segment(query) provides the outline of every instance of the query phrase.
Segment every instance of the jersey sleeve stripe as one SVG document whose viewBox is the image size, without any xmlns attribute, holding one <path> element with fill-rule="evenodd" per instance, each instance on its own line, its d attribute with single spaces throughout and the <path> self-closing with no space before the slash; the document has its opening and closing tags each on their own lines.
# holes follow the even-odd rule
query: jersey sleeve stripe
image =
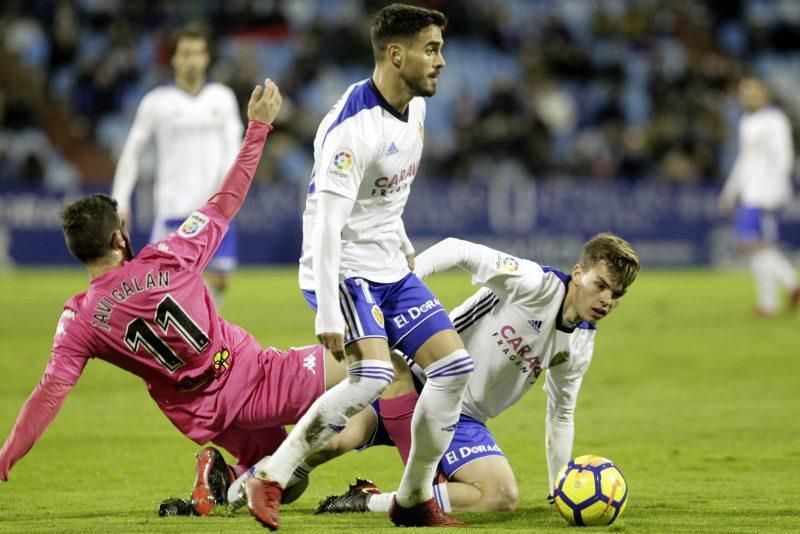
<svg viewBox="0 0 800 534">
<path fill-rule="evenodd" d="M 460 316 L 456 318 L 453 322 L 457 330 L 462 326 L 468 322 L 471 322 L 477 314 L 483 315 L 495 305 L 499 300 L 493 292 L 490 293 L 469 310 Z"/>
<path fill-rule="evenodd" d="M 481 309 L 476 311 L 469 319 L 458 325 L 456 325 L 456 331 L 460 334 L 475 323 L 484 316 L 488 314 L 500 301 L 499 298 L 495 297 L 494 300 L 487 304 Z"/>
</svg>

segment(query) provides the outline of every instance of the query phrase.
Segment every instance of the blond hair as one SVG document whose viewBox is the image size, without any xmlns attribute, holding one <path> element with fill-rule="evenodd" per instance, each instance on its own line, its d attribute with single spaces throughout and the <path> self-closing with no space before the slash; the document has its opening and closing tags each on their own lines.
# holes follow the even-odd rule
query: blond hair
<svg viewBox="0 0 800 534">
<path fill-rule="evenodd" d="M 584 271 L 588 271 L 598 263 L 602 261 L 606 263 L 613 279 L 625 289 L 633 283 L 640 269 L 640 264 L 638 256 L 631 245 L 625 240 L 610 232 L 604 232 L 594 236 L 584 244 L 578 263 Z"/>
</svg>

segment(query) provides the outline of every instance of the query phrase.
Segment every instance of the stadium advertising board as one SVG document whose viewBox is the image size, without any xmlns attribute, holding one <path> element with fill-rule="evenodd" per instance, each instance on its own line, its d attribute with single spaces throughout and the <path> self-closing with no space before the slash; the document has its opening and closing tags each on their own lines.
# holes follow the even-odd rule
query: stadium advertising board
<svg viewBox="0 0 800 534">
<path fill-rule="evenodd" d="M 404 217 L 407 231 L 419 252 L 443 237 L 453 236 L 463 238 L 548 264 L 567 265 L 574 260 L 584 240 L 599 231 L 610 230 L 623 236 L 635 245 L 646 267 L 662 266 L 681 267 L 730 264 L 736 261 L 731 221 L 719 215 L 716 189 L 710 187 L 576 182 L 517 183 L 496 181 L 490 187 L 484 184 L 464 184 L 420 183 L 414 186 Z M 84 190 L 67 194 L 18 189 L 0 192 L 0 265 L 72 264 L 60 233 L 59 211 L 62 204 L 90 191 Z M 300 216 L 305 198 L 305 189 L 283 184 L 254 187 L 236 220 L 239 228 L 240 260 L 247 264 L 292 264 L 298 259 L 302 234 Z M 781 232 L 783 244 L 794 250 L 800 248 L 800 199 L 783 211 Z M 149 233 L 151 212 L 134 208 L 133 241 L 137 249 L 145 244 Z M 143 186 L 137 193 L 137 198 L 147 198 L 151 192 Z"/>
</svg>

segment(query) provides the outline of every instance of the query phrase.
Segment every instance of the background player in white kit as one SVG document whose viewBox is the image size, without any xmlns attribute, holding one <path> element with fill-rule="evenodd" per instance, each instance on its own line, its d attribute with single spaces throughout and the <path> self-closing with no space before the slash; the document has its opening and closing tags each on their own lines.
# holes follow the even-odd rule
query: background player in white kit
<svg viewBox="0 0 800 534">
<path fill-rule="evenodd" d="M 542 371 L 547 371 L 544 387 L 547 394 L 546 451 L 551 493 L 558 469 L 571 458 L 574 433 L 574 411 L 581 383 L 593 355 L 596 322 L 611 313 L 639 272 L 639 259 L 630 244 L 611 233 L 601 233 L 585 243 L 580 257 L 570 274 L 473 243 L 450 238 L 435 245 L 417 257 L 415 273 L 421 278 L 456 267 L 462 268 L 481 289 L 449 313 L 466 346 L 475 359 L 475 372 L 466 390 L 455 437 L 439 463 L 447 484 L 437 484 L 434 492 L 442 507 L 460 511 L 512 511 L 517 507 L 518 487 L 511 467 L 485 423 L 515 403 L 532 387 Z M 417 395 L 410 373 L 398 373 L 393 386 L 393 399 L 373 403 L 374 416 L 360 416 L 325 449 L 305 462 L 304 471 L 353 448 L 383 444 L 396 445 L 404 459 L 409 445 L 402 426 L 409 426 L 406 407 L 415 403 Z M 358 511 L 386 512 L 391 494 L 382 494 L 368 481 L 358 480 L 345 495 L 330 497 L 321 503 L 316 513 Z M 411 369 L 418 384 L 425 380 L 422 370 L 414 364 Z"/>
<path fill-rule="evenodd" d="M 300 285 L 311 307 L 317 308 L 316 331 L 321 343 L 342 359 L 347 345 L 348 379 L 320 397 L 273 456 L 256 465 L 255 477 L 244 484 L 251 513 L 264 525 L 276 529 L 280 495 L 301 460 L 322 447 L 347 425 L 348 418 L 372 403 L 393 379 L 389 348 L 397 348 L 425 368 L 428 380 L 417 404 L 413 424 L 413 442 L 407 467 L 389 514 L 394 524 L 409 526 L 462 525 L 442 513 L 432 496 L 432 483 L 438 461 L 451 440 L 459 415 L 462 394 L 474 367 L 444 308 L 408 268 L 402 245 L 402 213 L 419 165 L 424 135 L 425 102 L 422 96 L 432 96 L 436 92 L 437 76 L 445 64 L 441 51 L 446 20 L 441 12 L 394 3 L 378 11 L 370 32 L 376 64 L 372 78 L 351 85 L 320 125 L 315 142 L 315 160 L 304 217 L 304 240 L 300 268 Z"/>
<path fill-rule="evenodd" d="M 779 310 L 779 285 L 789 293 L 789 309 L 795 312 L 800 304 L 800 289 L 794 268 L 778 248 L 778 210 L 790 200 L 792 193 L 791 180 L 794 158 L 791 128 L 788 118 L 782 110 L 771 104 L 769 90 L 760 79 L 746 78 L 739 83 L 739 99 L 746 112 L 740 121 L 739 132 L 739 153 L 720 196 L 720 204 L 723 211 L 730 214 L 739 203 L 735 218 L 735 232 L 740 252 L 748 258 L 755 283 L 757 304 L 756 313 L 761 316 L 774 316 Z"/>
<path fill-rule="evenodd" d="M 130 224 L 131 195 L 137 180 L 141 154 L 151 138 L 155 138 L 157 162 L 156 180 L 154 188 L 155 216 L 150 242 L 157 242 L 178 228 L 192 211 L 215 191 L 238 152 L 243 132 L 237 100 L 232 90 L 220 83 L 206 83 L 206 72 L 210 61 L 209 40 L 201 28 L 189 26 L 174 34 L 170 47 L 171 64 L 175 72 L 175 83 L 155 88 L 145 95 L 140 105 L 117 167 L 111 196 L 118 200 L 120 216 Z M 218 303 L 228 284 L 229 274 L 237 265 L 236 228 L 233 224 L 203 276 Z"/>
</svg>

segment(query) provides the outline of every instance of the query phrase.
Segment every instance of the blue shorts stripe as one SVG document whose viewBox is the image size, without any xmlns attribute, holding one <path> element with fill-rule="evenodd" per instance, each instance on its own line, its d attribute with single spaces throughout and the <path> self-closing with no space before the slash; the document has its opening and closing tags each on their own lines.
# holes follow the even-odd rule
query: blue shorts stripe
<svg viewBox="0 0 800 534">
<path fill-rule="evenodd" d="M 363 332 L 355 307 L 344 283 L 340 283 L 340 303 L 348 328 L 350 338 L 358 338 L 363 336 Z"/>
</svg>

